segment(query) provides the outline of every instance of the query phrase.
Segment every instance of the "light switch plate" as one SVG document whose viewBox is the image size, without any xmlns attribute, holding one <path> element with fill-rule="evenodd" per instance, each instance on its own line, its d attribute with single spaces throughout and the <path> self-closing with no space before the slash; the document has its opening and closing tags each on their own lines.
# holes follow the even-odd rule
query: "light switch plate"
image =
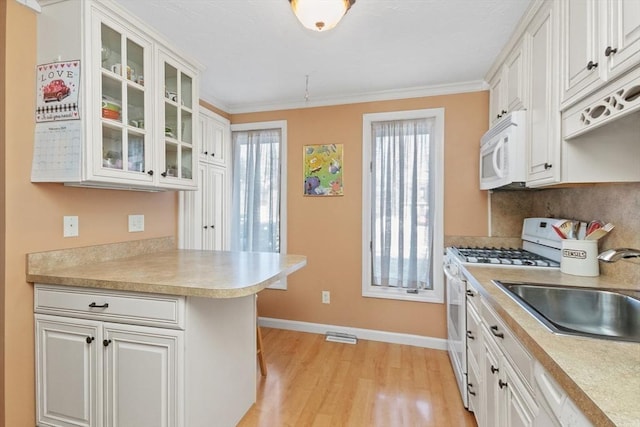
<svg viewBox="0 0 640 427">
<path fill-rule="evenodd" d="M 129 215 L 128 218 L 128 231 L 131 232 L 140 232 L 144 231 L 144 215 Z"/>
<path fill-rule="evenodd" d="M 63 237 L 77 237 L 79 234 L 79 221 L 78 216 L 63 216 Z"/>
</svg>

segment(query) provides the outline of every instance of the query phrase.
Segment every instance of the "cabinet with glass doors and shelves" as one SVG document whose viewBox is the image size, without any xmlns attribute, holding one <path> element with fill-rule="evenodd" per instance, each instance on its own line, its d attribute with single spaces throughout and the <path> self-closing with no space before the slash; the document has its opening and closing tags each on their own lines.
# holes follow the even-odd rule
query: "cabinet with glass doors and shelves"
<svg viewBox="0 0 640 427">
<path fill-rule="evenodd" d="M 56 176 L 55 165 L 40 165 L 53 170 L 38 181 L 61 182 L 70 185 L 155 191 L 170 190 L 196 190 L 198 174 L 194 174 L 194 142 L 195 124 L 192 118 L 198 111 L 198 66 L 175 51 L 157 34 L 143 23 L 109 0 L 90 0 L 81 2 L 64 0 L 59 2 L 43 2 L 41 15 L 38 24 L 38 63 L 46 63 L 51 57 L 66 60 L 80 59 L 81 68 L 79 97 L 81 130 L 80 147 L 76 154 L 79 158 L 68 161 L 71 167 L 80 169 L 69 180 L 69 174 Z"/>
</svg>

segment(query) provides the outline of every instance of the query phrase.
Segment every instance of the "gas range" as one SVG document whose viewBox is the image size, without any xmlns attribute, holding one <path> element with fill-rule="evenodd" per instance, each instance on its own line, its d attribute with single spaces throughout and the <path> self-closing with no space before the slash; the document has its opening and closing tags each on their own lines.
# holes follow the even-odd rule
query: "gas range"
<svg viewBox="0 0 640 427">
<path fill-rule="evenodd" d="M 513 248 L 464 247 L 452 247 L 450 252 L 460 259 L 465 264 L 490 264 L 491 266 L 514 267 L 535 267 L 560 268 L 560 263 L 523 249 Z"/>
<path fill-rule="evenodd" d="M 526 218 L 523 223 L 522 234 L 522 248 L 456 247 L 447 247 L 447 257 L 452 261 L 462 264 L 482 266 L 542 269 L 560 269 L 562 239 L 553 231 L 551 224 L 561 220 L 548 218 Z M 581 230 L 587 229 L 583 226 Z"/>
</svg>

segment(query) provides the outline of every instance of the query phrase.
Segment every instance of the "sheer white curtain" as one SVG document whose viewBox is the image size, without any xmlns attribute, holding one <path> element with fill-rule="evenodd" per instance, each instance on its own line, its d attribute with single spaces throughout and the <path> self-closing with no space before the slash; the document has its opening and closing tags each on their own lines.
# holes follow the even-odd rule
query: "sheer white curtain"
<svg viewBox="0 0 640 427">
<path fill-rule="evenodd" d="M 263 130 L 237 131 L 232 132 L 233 150 L 233 204 L 231 249 L 238 251 L 269 252 L 280 252 L 280 187 L 281 129 L 268 129 Z"/>
<path fill-rule="evenodd" d="M 418 119 L 377 122 L 372 122 L 372 184 L 371 188 L 372 214 L 372 285 L 412 289 L 434 289 L 431 281 L 433 240 L 433 213 L 434 193 L 430 184 L 434 182 L 432 161 L 434 119 Z"/>
</svg>

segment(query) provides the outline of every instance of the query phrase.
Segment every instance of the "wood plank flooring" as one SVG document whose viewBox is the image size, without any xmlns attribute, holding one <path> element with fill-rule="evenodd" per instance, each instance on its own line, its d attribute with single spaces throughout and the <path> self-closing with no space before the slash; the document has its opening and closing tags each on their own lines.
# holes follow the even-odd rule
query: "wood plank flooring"
<svg viewBox="0 0 640 427">
<path fill-rule="evenodd" d="M 361 340 L 356 345 L 327 342 L 322 335 L 267 328 L 262 328 L 264 351 L 269 372 L 266 378 L 258 376 L 258 394 L 256 403 L 239 423 L 239 427 L 278 427 L 373 426 L 388 427 L 405 426 L 472 427 L 476 425 L 472 414 L 464 409 L 446 351 Z"/>
</svg>

